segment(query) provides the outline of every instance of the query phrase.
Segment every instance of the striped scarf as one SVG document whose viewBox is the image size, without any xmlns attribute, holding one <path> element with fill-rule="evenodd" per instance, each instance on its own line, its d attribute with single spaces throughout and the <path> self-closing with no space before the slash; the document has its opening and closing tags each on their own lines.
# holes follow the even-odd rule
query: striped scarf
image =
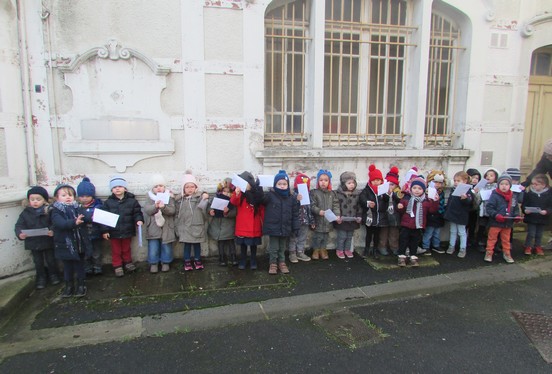
<svg viewBox="0 0 552 374">
<path fill-rule="evenodd" d="M 423 228 L 423 204 L 422 204 L 425 199 L 425 194 L 421 195 L 423 196 L 417 197 L 412 196 L 409 200 L 407 207 L 406 212 L 411 217 L 415 218 L 416 228 L 419 229 Z M 413 210 L 415 202 L 417 202 L 416 207 L 416 211 Z"/>
</svg>

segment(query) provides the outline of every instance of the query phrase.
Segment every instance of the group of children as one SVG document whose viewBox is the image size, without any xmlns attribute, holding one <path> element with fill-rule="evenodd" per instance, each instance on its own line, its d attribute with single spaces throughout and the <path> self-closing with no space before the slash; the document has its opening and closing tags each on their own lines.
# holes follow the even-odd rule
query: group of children
<svg viewBox="0 0 552 374">
<path fill-rule="evenodd" d="M 36 271 L 36 289 L 46 287 L 48 276 L 52 285 L 60 282 L 56 259 L 62 261 L 65 284 L 62 297 L 86 295 L 85 274 L 102 274 L 102 264 L 100 242 L 102 238 L 110 241 L 114 274 L 119 277 L 136 269 L 131 256 L 131 238 L 136 235 L 137 227 L 143 226 L 148 244 L 148 261 L 151 273 L 168 272 L 173 258 L 173 242 L 183 242 L 183 271 L 202 270 L 201 245 L 209 237 L 217 241 L 220 266 L 236 265 L 241 269 L 257 269 L 256 253 L 264 235 L 268 236 L 269 274 L 289 273 L 285 256 L 287 250 L 290 262 L 311 261 L 305 250 L 312 247 L 312 260 L 328 259 L 329 233 L 333 228 L 336 233 L 336 255 L 339 259 L 352 258 L 354 254 L 352 242 L 354 231 L 364 225 L 366 230 L 364 255 L 397 255 L 399 266 L 418 266 L 418 254 L 445 253 L 440 244 L 441 229 L 447 220 L 450 228 L 450 239 L 447 254 L 455 254 L 458 239 L 458 257 L 463 259 L 470 244 L 485 252 L 484 260 L 490 262 L 499 237 L 505 262 L 513 263 L 510 250 L 511 232 L 514 222 L 526 222 L 528 226 L 524 254 L 543 255 L 541 241 L 552 207 L 552 197 L 546 176 L 541 174 L 532 177 L 530 188 L 513 189 L 512 184 L 519 184 L 520 171 L 512 168 L 501 175 L 494 169 L 488 169 L 482 177 L 488 182 L 481 188 L 479 171 L 472 169 L 455 173 L 450 194 L 445 196 L 446 179 L 443 171 L 433 170 L 425 178 L 413 167 L 400 187 L 398 167 L 392 167 L 385 177 L 374 165 L 370 165 L 367 184 L 362 190 L 358 189 L 355 173 L 348 171 L 341 174 L 337 191 L 332 188 L 332 172 L 322 169 L 316 174 L 316 188 L 310 189 L 311 180 L 306 174 L 297 173 L 292 191 L 289 175 L 282 169 L 275 175 L 272 188 L 265 192 L 257 179 L 248 170 L 238 175 L 246 182 L 245 191 L 235 186 L 229 178 L 219 183 L 214 198 L 225 202 L 223 208 L 201 190 L 195 177 L 187 170 L 179 193 L 175 194 L 167 190 L 164 176 L 154 175 L 143 208 L 128 189 L 127 181 L 118 175 L 109 181 L 111 195 L 103 202 L 96 197 L 94 186 L 86 176 L 76 189 L 67 184 L 61 184 L 54 191 L 54 202 L 50 206 L 48 193 L 43 187 L 34 186 L 27 193 L 27 206 L 21 214 L 15 226 L 16 235 L 32 253 Z M 114 227 L 95 222 L 94 215 L 97 208 L 119 216 Z M 460 194 L 453 193 L 459 185 L 464 185 Z M 311 230 L 310 247 L 306 242 Z"/>
</svg>

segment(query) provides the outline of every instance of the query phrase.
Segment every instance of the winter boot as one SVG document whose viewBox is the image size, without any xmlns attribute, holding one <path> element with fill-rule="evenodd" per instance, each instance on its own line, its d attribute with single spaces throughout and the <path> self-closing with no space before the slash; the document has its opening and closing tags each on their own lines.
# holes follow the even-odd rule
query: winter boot
<svg viewBox="0 0 552 374">
<path fill-rule="evenodd" d="M 241 252 L 239 264 L 239 269 L 241 270 L 245 270 L 247 261 L 247 247 L 243 248 L 242 246 L 241 251 Z"/>
<path fill-rule="evenodd" d="M 405 267 L 406 265 L 406 256 L 404 255 L 399 255 L 398 258 L 398 266 L 401 267 Z"/>
<path fill-rule="evenodd" d="M 251 248 L 251 253 L 250 266 L 251 270 L 257 270 L 257 266 L 256 255 L 257 250 L 256 247 L 255 248 Z"/>
<path fill-rule="evenodd" d="M 544 256 L 544 254 L 543 247 L 541 246 L 537 246 L 536 245 L 535 250 L 536 255 L 540 256 Z"/>
<path fill-rule="evenodd" d="M 321 250 L 320 257 L 324 260 L 328 260 L 329 258 L 328 252 L 327 249 L 321 249 L 320 252 Z"/>
<path fill-rule="evenodd" d="M 51 274 L 49 278 L 50 278 L 50 283 L 53 285 L 57 285 L 61 282 L 57 274 L 53 273 L 54 274 Z"/>
<path fill-rule="evenodd" d="M 227 266 L 227 259 L 225 254 L 223 250 L 219 249 L 219 266 Z"/>
<path fill-rule="evenodd" d="M 74 291 L 74 288 L 73 281 L 66 281 L 65 283 L 65 287 L 61 295 L 62 298 L 68 298 L 72 296 Z"/>
<path fill-rule="evenodd" d="M 319 260 L 320 258 L 320 250 L 318 249 L 314 249 L 312 255 L 312 259 L 315 260 Z"/>
<path fill-rule="evenodd" d="M 418 258 L 417 256 L 411 256 L 409 260 L 411 266 L 414 267 L 419 267 Z"/>
<path fill-rule="evenodd" d="M 38 290 L 44 289 L 46 287 L 47 283 L 46 277 L 44 276 L 40 276 L 36 278 L 35 284 L 35 288 Z"/>
<path fill-rule="evenodd" d="M 279 269 L 282 274 L 288 274 L 290 272 L 285 262 L 280 262 L 278 266 Z"/>
<path fill-rule="evenodd" d="M 275 275 L 277 274 L 278 266 L 276 263 L 271 263 L 269 269 L 268 273 L 271 275 Z"/>
<path fill-rule="evenodd" d="M 74 295 L 74 296 L 79 298 L 85 296 L 87 291 L 87 289 L 85 285 L 85 281 L 84 279 L 82 280 L 78 280 L 77 290 L 76 291 Z"/>
</svg>

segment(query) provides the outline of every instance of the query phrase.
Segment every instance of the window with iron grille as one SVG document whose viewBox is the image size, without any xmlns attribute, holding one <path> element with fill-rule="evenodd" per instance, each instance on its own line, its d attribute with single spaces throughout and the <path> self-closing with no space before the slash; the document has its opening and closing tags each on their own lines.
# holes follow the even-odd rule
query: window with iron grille
<svg viewBox="0 0 552 374">
<path fill-rule="evenodd" d="M 324 103 L 324 144 L 328 146 L 359 145 L 404 145 L 403 122 L 403 111 L 406 53 L 412 28 L 408 24 L 407 2 L 402 0 L 326 0 L 324 79 L 325 84 Z"/>
<path fill-rule="evenodd" d="M 265 138 L 266 145 L 280 145 L 285 143 L 301 144 L 306 140 L 305 129 L 305 62 L 308 37 L 309 5 L 310 1 L 302 0 L 273 2 L 277 5 L 268 10 L 265 17 Z"/>
<path fill-rule="evenodd" d="M 459 28 L 450 20 L 441 15 L 432 13 L 431 34 L 429 56 L 429 67 L 428 71 L 424 143 L 425 147 L 447 147 L 452 146 L 454 109 L 454 98 L 458 55 L 462 48 L 460 44 L 461 36 Z"/>
</svg>

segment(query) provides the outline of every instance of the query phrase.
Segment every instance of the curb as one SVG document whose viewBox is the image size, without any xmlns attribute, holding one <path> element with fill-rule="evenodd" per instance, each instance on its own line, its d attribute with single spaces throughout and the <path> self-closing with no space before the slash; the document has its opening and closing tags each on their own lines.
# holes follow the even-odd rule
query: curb
<svg viewBox="0 0 552 374">
<path fill-rule="evenodd" d="M 25 299 L 34 291 L 34 272 L 27 272 L 4 280 L 0 280 L 0 329 L 4 327 L 5 325 L 15 313 L 22 304 Z"/>
</svg>

